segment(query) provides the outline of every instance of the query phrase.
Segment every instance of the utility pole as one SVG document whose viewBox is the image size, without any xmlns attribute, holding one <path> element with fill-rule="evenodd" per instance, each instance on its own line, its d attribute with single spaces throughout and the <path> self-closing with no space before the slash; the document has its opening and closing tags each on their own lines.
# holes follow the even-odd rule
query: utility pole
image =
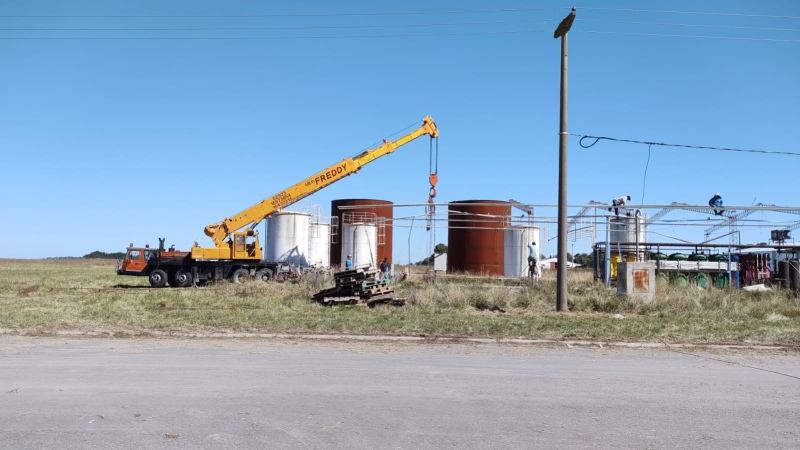
<svg viewBox="0 0 800 450">
<path fill-rule="evenodd" d="M 561 21 L 554 33 L 554 38 L 561 38 L 560 122 L 559 141 L 559 174 L 558 207 L 557 282 L 557 311 L 568 311 L 567 266 L 567 232 L 568 227 L 567 218 L 567 93 L 567 51 L 568 47 L 567 34 L 575 20 L 576 10 L 573 6 L 571 13 Z"/>
</svg>

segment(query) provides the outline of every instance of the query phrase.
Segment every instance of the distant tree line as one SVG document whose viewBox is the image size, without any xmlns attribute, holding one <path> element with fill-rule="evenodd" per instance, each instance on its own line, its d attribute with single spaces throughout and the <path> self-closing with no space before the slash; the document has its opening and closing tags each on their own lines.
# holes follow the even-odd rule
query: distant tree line
<svg viewBox="0 0 800 450">
<path fill-rule="evenodd" d="M 83 258 L 88 259 L 124 259 L 126 252 L 118 252 L 110 253 L 98 251 L 94 251 L 83 256 Z"/>
</svg>

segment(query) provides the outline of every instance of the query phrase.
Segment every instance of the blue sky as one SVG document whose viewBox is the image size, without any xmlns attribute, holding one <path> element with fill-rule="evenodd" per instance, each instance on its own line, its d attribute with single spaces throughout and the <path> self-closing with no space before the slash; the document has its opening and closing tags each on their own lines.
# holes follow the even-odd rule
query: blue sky
<svg viewBox="0 0 800 450">
<path fill-rule="evenodd" d="M 0 3 L 0 174 L 0 209 L 8 238 L 0 246 L 0 258 L 79 256 L 94 250 L 121 251 L 130 243 L 156 245 L 158 236 L 186 250 L 194 240 L 209 246 L 203 228 L 360 151 L 430 114 L 440 127 L 438 201 L 509 198 L 540 205 L 557 203 L 560 44 L 551 34 L 573 4 L 559 1 L 362 2 L 34 1 Z M 581 5 L 569 39 L 569 132 L 657 142 L 796 152 L 800 97 L 800 4 L 792 1 L 665 1 L 661 2 L 605 1 Z M 648 146 L 605 141 L 585 150 L 569 138 L 569 203 L 578 205 L 629 194 L 634 204 L 704 203 L 718 191 L 728 205 L 774 204 L 797 207 L 799 157 L 654 147 L 646 170 Z M 377 198 L 405 204 L 425 202 L 428 192 L 428 142 L 421 138 L 310 198 L 326 212 L 333 198 Z M 706 216 L 689 212 L 675 212 L 666 217 L 696 226 L 663 223 L 652 230 L 700 240 Z M 411 237 L 414 261 L 427 254 L 430 237 L 417 223 Z M 408 227 L 395 230 L 395 260 L 402 263 L 408 253 Z M 770 228 L 742 228 L 742 242 L 767 241 Z M 757 212 L 750 219 L 778 224 L 794 222 L 793 216 Z M 423 214 L 423 208 L 398 208 L 396 217 Z M 556 216 L 555 208 L 537 208 L 537 216 Z M 590 251 L 583 239 L 573 245 L 576 252 Z M 434 241 L 447 242 L 442 223 Z M 555 240 L 542 251 L 555 252 Z"/>
</svg>

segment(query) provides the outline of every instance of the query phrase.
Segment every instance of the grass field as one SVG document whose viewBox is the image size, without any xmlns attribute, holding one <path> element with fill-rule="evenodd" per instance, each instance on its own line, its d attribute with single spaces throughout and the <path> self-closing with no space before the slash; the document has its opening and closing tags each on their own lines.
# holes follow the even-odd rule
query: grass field
<svg viewBox="0 0 800 450">
<path fill-rule="evenodd" d="M 546 272 L 539 284 L 530 288 L 521 282 L 480 277 L 439 277 L 435 284 L 415 279 L 395 284 L 397 295 L 409 299 L 406 307 L 380 306 L 375 308 L 347 307 L 326 307 L 309 301 L 311 295 L 321 289 L 332 286 L 332 282 L 218 284 L 201 288 L 171 289 L 150 289 L 146 277 L 122 277 L 115 275 L 112 260 L 0 260 L 0 328 L 29 333 L 46 333 L 59 330 L 126 332 L 171 331 L 211 332 L 324 333 L 510 338 L 739 344 L 772 344 L 800 347 L 800 304 L 792 294 L 784 291 L 750 292 L 687 288 L 659 285 L 655 302 L 645 303 L 617 297 L 615 292 L 592 280 L 589 272 L 570 272 L 569 290 L 574 306 L 573 312 L 555 313 L 555 274 Z"/>
</svg>

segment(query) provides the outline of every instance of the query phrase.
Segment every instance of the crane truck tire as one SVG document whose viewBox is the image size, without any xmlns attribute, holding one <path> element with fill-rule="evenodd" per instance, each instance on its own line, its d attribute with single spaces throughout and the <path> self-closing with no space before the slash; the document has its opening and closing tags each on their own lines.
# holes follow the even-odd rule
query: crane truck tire
<svg viewBox="0 0 800 450">
<path fill-rule="evenodd" d="M 257 281 L 268 282 L 272 280 L 273 278 L 273 274 L 272 270 L 268 269 L 259 269 L 255 274 L 255 280 Z"/>
<path fill-rule="evenodd" d="M 185 270 L 180 270 L 170 274 L 169 284 L 174 287 L 188 287 L 192 285 L 192 277 L 190 272 Z"/>
<path fill-rule="evenodd" d="M 243 283 L 249 280 L 250 276 L 248 270 L 243 268 L 240 268 L 235 270 L 231 276 L 231 281 L 234 283 Z"/>
<path fill-rule="evenodd" d="M 151 286 L 156 288 L 160 288 L 164 287 L 167 283 L 168 278 L 166 272 L 160 269 L 155 269 L 150 273 L 149 277 L 149 281 Z"/>
</svg>

